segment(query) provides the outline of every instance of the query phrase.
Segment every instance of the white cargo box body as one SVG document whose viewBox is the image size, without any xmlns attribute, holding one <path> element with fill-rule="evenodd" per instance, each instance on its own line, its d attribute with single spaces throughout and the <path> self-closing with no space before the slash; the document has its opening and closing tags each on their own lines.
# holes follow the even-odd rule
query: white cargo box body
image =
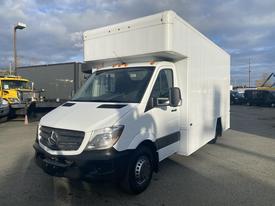
<svg viewBox="0 0 275 206">
<path fill-rule="evenodd" d="M 84 33 L 84 60 L 91 63 L 95 67 L 104 66 L 123 61 L 127 63 L 135 63 L 153 60 L 164 60 L 174 62 L 176 69 L 176 75 L 182 95 L 181 118 L 181 145 L 178 153 L 184 155 L 189 155 L 208 142 L 214 137 L 217 118 L 221 118 L 223 131 L 229 128 L 230 118 L 229 112 L 230 106 L 229 102 L 230 80 L 230 56 L 223 50 L 196 30 L 172 11 L 167 11 L 161 13 L 110 26 L 88 31 Z"/>
</svg>

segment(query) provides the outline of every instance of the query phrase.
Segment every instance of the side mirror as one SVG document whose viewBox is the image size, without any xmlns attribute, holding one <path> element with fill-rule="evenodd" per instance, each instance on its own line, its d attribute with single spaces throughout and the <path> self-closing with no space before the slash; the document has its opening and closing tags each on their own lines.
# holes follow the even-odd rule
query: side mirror
<svg viewBox="0 0 275 206">
<path fill-rule="evenodd" d="M 171 89 L 170 87 L 169 96 L 170 106 L 175 107 L 179 106 L 181 103 L 181 93 L 179 88 L 177 87 L 172 87 Z"/>
<path fill-rule="evenodd" d="M 30 82 L 31 86 L 31 89 L 33 92 L 34 88 L 34 82 Z"/>
</svg>

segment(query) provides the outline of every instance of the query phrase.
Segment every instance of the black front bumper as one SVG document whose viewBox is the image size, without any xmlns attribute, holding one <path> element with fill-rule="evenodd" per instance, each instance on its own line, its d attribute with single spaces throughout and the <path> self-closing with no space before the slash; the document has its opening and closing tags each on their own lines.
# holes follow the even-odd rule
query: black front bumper
<svg viewBox="0 0 275 206">
<path fill-rule="evenodd" d="M 112 148 L 112 149 L 92 151 L 85 151 L 78 155 L 52 155 L 48 153 L 40 147 L 37 141 L 33 146 L 35 150 L 35 158 L 37 165 L 43 169 L 47 174 L 54 176 L 63 177 L 67 177 L 73 179 L 84 179 L 93 181 L 100 180 L 118 180 L 124 176 L 132 150 L 128 150 L 121 152 L 119 152 Z"/>
<path fill-rule="evenodd" d="M 14 109 L 25 109 L 26 105 L 25 103 L 13 103 L 15 104 L 11 104 L 11 108 Z"/>
<path fill-rule="evenodd" d="M 15 104 L 11 104 L 11 106 L 10 106 L 12 114 L 19 115 L 25 115 L 27 107 L 26 109 L 26 106 L 28 106 L 24 103 L 13 103 Z"/>
</svg>

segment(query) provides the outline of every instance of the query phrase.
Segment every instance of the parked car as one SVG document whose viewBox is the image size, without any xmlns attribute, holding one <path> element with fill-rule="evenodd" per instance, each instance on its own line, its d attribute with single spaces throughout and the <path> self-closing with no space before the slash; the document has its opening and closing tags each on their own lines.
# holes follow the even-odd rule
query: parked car
<svg viewBox="0 0 275 206">
<path fill-rule="evenodd" d="M 244 94 L 242 94 L 236 91 L 231 91 L 230 94 L 230 104 L 234 105 L 238 105 L 246 103 L 245 102 Z"/>
<path fill-rule="evenodd" d="M 9 105 L 8 101 L 4 100 L 5 99 L 0 98 L 0 122 L 5 121 L 7 120 L 9 112 Z"/>
<path fill-rule="evenodd" d="M 245 96 L 245 100 L 248 106 L 249 105 L 264 106 L 268 106 L 275 107 L 275 91 L 263 90 L 246 90 L 244 96 Z"/>
</svg>

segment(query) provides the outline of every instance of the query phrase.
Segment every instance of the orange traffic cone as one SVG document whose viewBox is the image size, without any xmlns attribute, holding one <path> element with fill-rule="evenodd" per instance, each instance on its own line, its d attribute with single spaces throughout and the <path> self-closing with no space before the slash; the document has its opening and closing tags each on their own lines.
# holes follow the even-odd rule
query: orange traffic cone
<svg viewBox="0 0 275 206">
<path fill-rule="evenodd" d="M 29 115 L 25 114 L 24 124 L 27 125 L 28 125 L 29 121 L 28 123 L 28 116 Z"/>
</svg>

